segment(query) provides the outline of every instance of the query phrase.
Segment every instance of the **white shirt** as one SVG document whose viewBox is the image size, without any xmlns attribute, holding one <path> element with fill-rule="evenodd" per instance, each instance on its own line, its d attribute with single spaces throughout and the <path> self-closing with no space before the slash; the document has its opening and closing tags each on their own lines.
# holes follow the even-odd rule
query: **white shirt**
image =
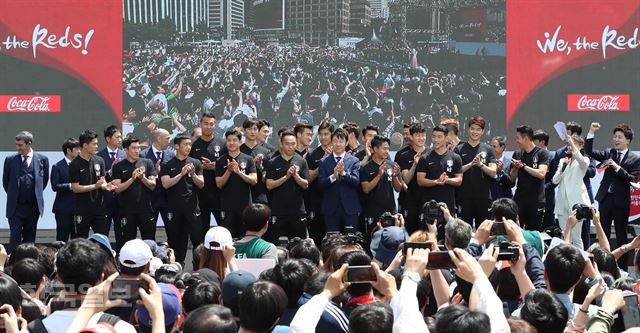
<svg viewBox="0 0 640 333">
<path fill-rule="evenodd" d="M 346 154 L 346 152 L 344 152 L 340 155 L 336 155 L 334 152 L 332 155 L 337 164 L 339 156 L 340 160 L 344 160 L 344 158 Z M 329 178 L 330 178 L 331 183 L 335 182 L 337 180 L 332 173 Z M 341 175 L 344 175 L 344 171 L 343 174 Z"/>
<path fill-rule="evenodd" d="M 29 167 L 33 158 L 33 150 L 29 150 L 31 151 L 26 155 L 27 159 L 27 167 Z M 20 155 L 21 163 L 22 165 L 24 160 L 25 155 Z"/>
<path fill-rule="evenodd" d="M 155 157 L 157 158 L 158 157 L 158 153 L 160 153 L 160 157 L 164 157 L 163 156 L 164 151 L 162 150 L 158 150 L 152 143 L 151 147 Z"/>
<path fill-rule="evenodd" d="M 71 160 L 69 159 L 65 156 L 64 158 L 68 166 L 71 162 Z"/>
</svg>

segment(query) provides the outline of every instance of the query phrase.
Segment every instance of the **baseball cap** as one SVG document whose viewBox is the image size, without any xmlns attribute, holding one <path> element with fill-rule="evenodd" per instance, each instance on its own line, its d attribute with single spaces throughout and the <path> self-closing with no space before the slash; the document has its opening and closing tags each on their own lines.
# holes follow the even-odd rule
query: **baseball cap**
<svg viewBox="0 0 640 333">
<path fill-rule="evenodd" d="M 144 266 L 151 261 L 151 259 L 153 256 L 151 250 L 147 244 L 143 241 L 139 239 L 133 239 L 125 243 L 121 249 L 119 259 L 121 265 L 127 267 L 131 268 L 135 268 Z"/>
<path fill-rule="evenodd" d="M 192 273 L 192 278 L 196 278 L 203 282 L 207 282 L 213 284 L 220 285 L 220 278 L 218 274 L 212 270 L 208 268 L 202 268 Z"/>
<path fill-rule="evenodd" d="M 173 281 L 178 274 L 182 271 L 182 266 L 178 263 L 172 263 L 170 264 L 166 264 L 162 265 L 156 269 L 154 277 L 158 281 L 165 277 L 166 276 L 168 280 L 169 280 Z"/>
<path fill-rule="evenodd" d="M 105 235 L 97 233 L 95 233 L 88 237 L 88 241 L 89 240 L 96 243 L 104 249 L 108 251 L 112 256 L 113 257 L 115 257 L 115 252 L 112 248 L 108 237 Z"/>
<path fill-rule="evenodd" d="M 149 275 L 154 276 L 155 276 L 155 273 L 159 267 L 161 267 L 163 264 L 162 260 L 156 257 L 153 257 L 150 262 L 151 262 L 149 269 Z"/>
<path fill-rule="evenodd" d="M 175 286 L 164 283 L 157 283 L 161 290 L 163 310 L 165 317 L 165 326 L 175 323 L 181 311 L 181 295 Z M 138 304 L 137 307 L 138 323 L 143 326 L 148 327 L 152 326 L 151 316 L 146 308 L 143 304 Z"/>
<path fill-rule="evenodd" d="M 160 259 L 160 260 L 164 261 L 167 259 L 168 255 L 168 245 L 165 243 L 157 243 L 153 240 L 147 239 L 148 240 L 143 240 L 150 248 L 153 256 Z"/>
<path fill-rule="evenodd" d="M 217 226 L 210 229 L 206 234 L 204 238 L 204 248 L 211 250 L 223 250 L 225 246 L 229 245 L 233 245 L 233 240 L 231 234 L 228 229 L 223 227 Z"/>
<path fill-rule="evenodd" d="M 249 272 L 244 270 L 237 270 L 239 271 L 232 272 L 226 275 L 222 284 L 222 298 L 225 305 L 237 304 L 237 303 L 245 288 L 252 283 L 256 282 L 255 276 Z"/>
<path fill-rule="evenodd" d="M 394 258 L 398 251 L 400 245 L 406 241 L 407 235 L 404 229 L 396 226 L 390 226 L 377 231 L 373 234 L 370 248 L 374 258 L 385 264 L 389 264 Z"/>
</svg>

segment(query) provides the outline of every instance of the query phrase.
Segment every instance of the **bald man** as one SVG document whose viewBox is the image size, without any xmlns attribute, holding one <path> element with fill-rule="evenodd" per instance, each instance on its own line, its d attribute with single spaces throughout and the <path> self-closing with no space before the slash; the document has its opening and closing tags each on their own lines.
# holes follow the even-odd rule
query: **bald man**
<svg viewBox="0 0 640 333">
<path fill-rule="evenodd" d="M 155 166 L 157 174 L 160 170 L 160 166 L 175 157 L 175 153 L 171 150 L 168 150 L 170 139 L 170 133 L 163 129 L 158 129 L 152 132 L 153 138 L 153 142 L 150 147 L 141 151 L 140 156 L 151 160 Z M 162 216 L 163 222 L 168 220 L 168 203 L 164 191 L 166 190 L 162 187 L 158 176 L 156 180 L 156 186 L 151 197 L 151 203 L 153 212 L 154 220 L 153 234 L 155 235 L 155 228 L 157 224 L 158 216 Z"/>
</svg>

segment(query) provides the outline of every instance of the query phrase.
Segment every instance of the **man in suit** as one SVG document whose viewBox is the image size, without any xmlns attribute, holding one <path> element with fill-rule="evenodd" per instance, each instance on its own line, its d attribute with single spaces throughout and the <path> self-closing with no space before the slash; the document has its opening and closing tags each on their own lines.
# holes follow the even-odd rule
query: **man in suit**
<svg viewBox="0 0 640 333">
<path fill-rule="evenodd" d="M 556 225 L 554 213 L 555 205 L 555 186 L 552 181 L 553 176 L 556 170 L 551 163 L 545 176 L 544 188 L 545 192 L 545 211 L 543 223 L 543 228 L 548 228 Z M 552 161 L 555 156 L 555 151 L 548 151 L 549 134 L 541 130 L 536 130 L 533 137 L 533 141 L 536 146 L 546 151 L 548 156 L 548 161 Z"/>
<path fill-rule="evenodd" d="M 597 161 L 606 163 L 606 169 L 596 196 L 599 206 L 602 224 L 606 237 L 610 239 L 611 225 L 615 221 L 616 243 L 618 247 L 627 243 L 627 228 L 630 209 L 630 182 L 634 182 L 640 174 L 640 156 L 630 151 L 628 147 L 633 137 L 633 130 L 626 124 L 618 124 L 613 131 L 613 147 L 598 151 L 593 148 L 595 132 L 600 129 L 600 123 L 591 123 L 585 146 L 586 153 Z M 626 266 L 627 255 L 623 255 L 618 262 L 620 267 Z"/>
<path fill-rule="evenodd" d="M 17 154 L 7 157 L 4 162 L 3 179 L 3 187 L 7 194 L 6 215 L 9 221 L 10 231 L 10 240 L 7 250 L 10 254 L 14 247 L 23 242 L 35 242 L 38 217 L 43 215 L 44 209 L 43 190 L 47 185 L 49 178 L 49 163 L 48 158 L 41 154 L 34 152 L 32 148 L 33 136 L 30 132 L 22 131 L 16 135 L 15 140 Z"/>
<path fill-rule="evenodd" d="M 590 179 L 596 176 L 595 160 L 590 159 L 590 164 L 583 179 L 585 185 L 590 199 L 591 204 L 595 203 Z M 566 145 L 557 150 L 554 157 L 549 166 L 550 170 L 557 170 L 559 163 L 566 155 L 567 149 L 567 145 Z M 590 245 L 590 220 L 585 220 L 582 224 L 581 238 L 582 238 L 584 248 L 588 248 Z M 568 136 L 576 135 L 581 136 L 582 132 L 582 126 L 578 123 L 574 121 L 570 121 L 566 123 L 565 128 Z"/>
<path fill-rule="evenodd" d="M 122 135 L 120 129 L 115 125 L 111 125 L 104 130 L 104 136 L 106 143 L 106 147 L 98 152 L 96 155 L 102 158 L 105 164 L 106 178 L 107 183 L 113 181 L 112 174 L 112 168 L 114 164 L 126 158 L 125 151 L 119 147 L 122 141 Z M 124 238 L 119 216 L 118 215 L 118 207 L 114 192 L 103 192 L 104 202 L 107 215 L 107 220 L 110 226 L 113 221 L 113 225 L 116 241 L 116 252 L 124 243 Z"/>
<path fill-rule="evenodd" d="M 326 231 L 341 231 L 347 226 L 351 226 L 356 230 L 358 225 L 358 215 L 361 211 L 361 207 L 358 195 L 360 162 L 354 155 L 346 154 L 345 150 L 348 136 L 345 130 L 339 128 L 334 131 L 332 138 L 333 153 L 323 158 L 319 164 L 319 169 L 318 184 L 323 193 L 323 199 L 321 208 L 321 212 L 324 216 Z"/>
<path fill-rule="evenodd" d="M 56 192 L 56 197 L 53 206 L 53 210 L 56 220 L 56 241 L 68 242 L 73 226 L 73 212 L 75 204 L 75 197 L 72 191 L 69 176 L 69 164 L 80 154 L 80 146 L 78 140 L 74 138 L 67 138 L 61 147 L 65 157 L 53 165 L 51 172 L 52 191 Z"/>
<path fill-rule="evenodd" d="M 492 138 L 491 145 L 494 149 L 496 153 L 496 163 L 497 169 L 496 174 L 490 181 L 492 199 L 495 200 L 501 198 L 507 198 L 511 199 L 513 195 L 512 189 L 515 184 L 512 183 L 509 178 L 509 173 L 511 166 L 510 159 L 505 158 L 504 153 L 506 146 L 506 138 L 503 136 L 497 136 Z"/>
<path fill-rule="evenodd" d="M 140 152 L 141 158 L 146 158 L 152 161 L 158 175 L 162 165 L 175 157 L 175 152 L 168 149 L 170 141 L 170 133 L 164 129 L 156 129 L 153 133 L 154 140 L 150 147 Z M 151 196 L 151 204 L 154 217 L 154 225 L 157 225 L 158 217 L 161 216 L 164 223 L 168 222 L 168 217 L 169 209 L 165 190 L 161 183 L 161 182 L 158 176 L 156 179 L 156 185 Z"/>
</svg>

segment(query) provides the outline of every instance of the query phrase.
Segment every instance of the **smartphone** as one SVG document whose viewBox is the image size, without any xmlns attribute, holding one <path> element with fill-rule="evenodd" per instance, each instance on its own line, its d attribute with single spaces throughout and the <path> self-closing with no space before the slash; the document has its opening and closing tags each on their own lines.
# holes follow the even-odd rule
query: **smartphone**
<svg viewBox="0 0 640 333">
<path fill-rule="evenodd" d="M 428 249 L 433 252 L 432 243 L 420 242 L 405 242 L 403 248 L 403 255 L 406 256 L 408 248 L 417 249 Z"/>
<path fill-rule="evenodd" d="M 358 283 L 369 283 L 377 281 L 377 277 L 371 265 L 367 265 L 365 266 L 349 266 L 343 277 L 343 282 Z"/>
<path fill-rule="evenodd" d="M 506 231 L 505 227 L 504 222 L 496 222 L 494 221 L 491 228 L 490 234 L 491 236 L 496 235 L 506 235 Z"/>
<path fill-rule="evenodd" d="M 453 262 L 450 256 L 448 251 L 435 251 L 429 253 L 429 257 L 427 267 L 427 269 L 433 270 L 434 269 L 444 269 L 455 268 L 455 264 Z"/>
<path fill-rule="evenodd" d="M 640 309 L 638 303 L 638 294 L 626 291 L 624 293 L 624 300 L 626 305 L 621 311 L 622 318 L 624 325 L 625 330 L 636 327 L 640 327 Z"/>
<path fill-rule="evenodd" d="M 130 300 L 133 299 L 139 299 L 139 288 L 142 288 L 148 291 L 148 286 L 147 282 L 139 278 L 117 278 L 113 282 L 109 292 L 109 299 L 113 300 L 118 299 Z"/>
</svg>

